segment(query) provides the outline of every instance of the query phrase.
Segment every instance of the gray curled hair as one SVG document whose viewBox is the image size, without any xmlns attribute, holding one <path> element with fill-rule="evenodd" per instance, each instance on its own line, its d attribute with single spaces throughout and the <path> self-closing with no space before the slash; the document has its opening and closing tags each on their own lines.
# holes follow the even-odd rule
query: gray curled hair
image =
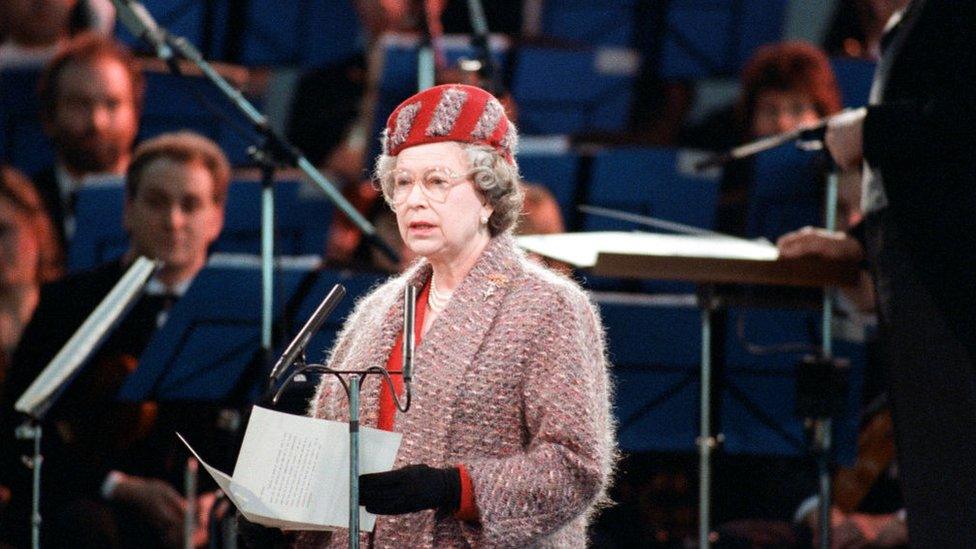
<svg viewBox="0 0 976 549">
<path fill-rule="evenodd" d="M 459 143 L 466 154 L 469 165 L 468 175 L 486 197 L 493 209 L 488 225 L 491 235 L 495 236 L 513 230 L 522 212 L 524 197 L 524 191 L 517 165 L 508 162 L 502 155 L 492 148 L 484 145 Z M 379 185 L 385 199 L 390 206 L 394 207 L 392 200 L 393 180 L 392 173 L 396 166 L 396 157 L 382 154 L 377 157 L 374 173 L 374 179 Z"/>
</svg>

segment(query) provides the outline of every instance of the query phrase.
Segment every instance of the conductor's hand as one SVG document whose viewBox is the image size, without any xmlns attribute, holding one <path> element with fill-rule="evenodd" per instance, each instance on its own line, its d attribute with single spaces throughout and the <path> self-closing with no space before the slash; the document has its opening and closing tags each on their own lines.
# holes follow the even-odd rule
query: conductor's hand
<svg viewBox="0 0 976 549">
<path fill-rule="evenodd" d="M 859 262 L 863 260 L 865 253 L 863 248 L 857 240 L 846 233 L 842 232 L 829 231 L 825 229 L 808 226 L 786 234 L 779 238 L 777 245 L 781 257 L 788 259 L 810 256 L 817 256 L 825 259 L 839 261 Z"/>
<path fill-rule="evenodd" d="M 827 125 L 824 142 L 836 164 L 845 171 L 859 168 L 863 157 L 863 127 L 866 110 L 862 108 L 840 114 L 832 118 Z"/>
<path fill-rule="evenodd" d="M 360 475 L 359 488 L 360 504 L 364 506 L 368 512 L 383 515 L 392 515 L 410 513 L 430 509 L 437 509 L 443 512 L 452 513 L 460 507 L 461 480 L 458 468 L 435 468 L 422 464 L 415 464 L 387 472 Z"/>
<path fill-rule="evenodd" d="M 186 503 L 178 492 L 165 482 L 158 479 L 124 475 L 119 481 L 112 493 L 112 500 L 130 506 L 140 512 L 155 528 L 167 547 L 177 547 L 182 545 L 183 515 Z"/>
</svg>

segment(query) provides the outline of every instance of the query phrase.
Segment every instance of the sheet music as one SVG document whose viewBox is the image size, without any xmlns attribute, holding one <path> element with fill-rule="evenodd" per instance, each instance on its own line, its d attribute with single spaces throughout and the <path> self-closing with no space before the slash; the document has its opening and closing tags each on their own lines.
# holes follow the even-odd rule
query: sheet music
<svg viewBox="0 0 976 549">
<path fill-rule="evenodd" d="M 155 263 L 141 255 L 133 263 L 110 291 L 15 403 L 15 409 L 36 418 L 44 415 L 51 404 L 51 397 L 64 386 L 95 351 L 138 297 L 140 291 L 155 268 Z"/>
<path fill-rule="evenodd" d="M 599 253 L 688 257 L 774 261 L 778 258 L 778 250 L 773 244 L 763 240 L 754 241 L 720 236 L 678 235 L 638 232 L 586 232 L 523 236 L 517 237 L 518 244 L 526 250 L 567 263 L 579 268 L 589 268 L 595 266 Z"/>
<path fill-rule="evenodd" d="M 329 530 L 348 527 L 349 506 L 349 436 L 347 423 L 324 420 L 281 413 L 254 406 L 232 478 L 209 465 L 180 437 L 248 521 L 285 530 Z M 360 472 L 364 474 L 392 470 L 401 438 L 401 434 L 365 427 L 360 427 Z M 372 531 L 376 518 L 360 506 L 360 522 L 362 531 Z"/>
</svg>

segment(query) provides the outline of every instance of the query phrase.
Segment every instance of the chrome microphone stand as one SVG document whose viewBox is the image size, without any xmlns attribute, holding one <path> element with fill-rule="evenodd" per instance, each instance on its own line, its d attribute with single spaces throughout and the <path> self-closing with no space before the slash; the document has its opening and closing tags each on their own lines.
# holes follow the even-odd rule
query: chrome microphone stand
<svg viewBox="0 0 976 549">
<path fill-rule="evenodd" d="M 417 290 L 414 286 L 408 284 L 404 289 L 403 316 L 403 357 L 401 371 L 390 371 L 380 366 L 371 367 L 364 370 L 338 370 L 322 364 L 305 364 L 304 347 L 291 349 L 295 345 L 295 341 L 284 354 L 272 374 L 272 384 L 279 370 L 287 367 L 286 357 L 293 353 L 293 359 L 298 366 L 288 375 L 275 393 L 271 403 L 276 403 L 286 387 L 296 376 L 309 372 L 330 374 L 336 377 L 346 393 L 349 405 L 349 436 L 350 444 L 349 489 L 349 535 L 348 548 L 353 549 L 360 549 L 359 463 L 360 391 L 362 383 L 369 374 L 379 375 L 389 388 L 398 411 L 405 413 L 409 410 L 411 403 L 411 390 L 412 372 L 416 341 L 415 334 L 415 306 Z M 402 375 L 405 399 L 402 405 L 392 380 L 392 375 Z M 306 330 L 316 317 L 317 312 L 302 331 Z"/>
<path fill-rule="evenodd" d="M 363 234 L 367 241 L 395 263 L 399 263 L 398 254 L 379 237 L 374 226 L 344 198 L 334 184 L 325 178 L 305 156 L 271 128 L 268 119 L 206 61 L 194 45 L 184 37 L 171 34 L 157 24 L 143 5 L 134 0 L 112 0 L 118 13 L 120 22 L 135 36 L 153 46 L 157 56 L 164 60 L 174 74 L 181 75 L 178 57 L 188 60 L 214 85 L 245 118 L 259 137 L 258 145 L 249 149 L 250 155 L 261 165 L 262 179 L 261 231 L 262 271 L 262 320 L 261 345 L 265 357 L 271 357 L 273 301 L 273 213 L 274 209 L 273 174 L 278 165 L 293 166 L 302 171 L 309 180 L 323 191 L 332 203 L 342 211 Z"/>
</svg>

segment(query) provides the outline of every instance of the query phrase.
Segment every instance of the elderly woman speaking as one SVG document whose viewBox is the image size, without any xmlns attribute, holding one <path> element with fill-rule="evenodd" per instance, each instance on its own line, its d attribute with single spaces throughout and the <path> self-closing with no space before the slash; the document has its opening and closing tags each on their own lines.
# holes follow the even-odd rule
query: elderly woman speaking
<svg viewBox="0 0 976 549">
<path fill-rule="evenodd" d="M 406 273 L 387 282 L 358 302 L 327 362 L 336 369 L 355 370 L 381 365 L 397 370 L 402 356 L 402 297 L 406 284 L 417 286 L 417 340 L 411 410 L 398 416 L 389 387 L 377 381 L 363 385 L 362 423 L 403 433 L 395 470 L 361 476 L 360 498 L 367 510 L 379 514 L 372 540 L 373 547 L 584 547 L 589 517 L 603 498 L 615 456 L 602 328 L 596 311 L 576 283 L 526 259 L 510 234 L 521 210 L 523 196 L 514 155 L 518 135 L 498 100 L 482 89 L 464 85 L 446 85 L 428 89 L 404 101 L 389 117 L 375 171 L 386 200 L 395 213 L 404 244 L 421 258 Z M 346 396 L 337 381 L 325 379 L 310 409 L 315 417 L 348 418 Z M 297 542 L 303 546 L 346 545 L 343 533 L 302 534 Z"/>
</svg>

